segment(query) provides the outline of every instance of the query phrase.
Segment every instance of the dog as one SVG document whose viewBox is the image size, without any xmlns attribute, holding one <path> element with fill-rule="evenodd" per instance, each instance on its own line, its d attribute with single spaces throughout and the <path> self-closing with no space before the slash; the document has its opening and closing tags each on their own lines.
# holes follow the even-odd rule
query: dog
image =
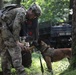
<svg viewBox="0 0 76 75">
<path fill-rule="evenodd" d="M 38 41 L 39 46 L 38 44 L 37 48 L 38 46 L 38 51 L 39 49 L 45 61 L 49 72 L 51 72 L 53 74 L 52 68 L 52 64 L 50 63 L 55 62 L 61 60 L 64 58 L 66 58 L 70 59 L 71 58 L 72 50 L 71 48 L 60 48 L 56 49 L 52 48 L 49 46 L 44 42 L 40 40 L 41 41 Z"/>
<path fill-rule="evenodd" d="M 41 53 L 45 61 L 49 72 L 51 72 L 53 75 L 52 66 L 52 62 L 54 62 L 62 60 L 63 58 L 67 58 L 70 59 L 71 58 L 72 50 L 71 48 L 60 48 L 56 49 L 52 48 L 43 41 L 42 40 L 38 40 L 38 42 L 33 44 L 28 50 L 32 51 L 34 48 L 37 48 Z"/>
</svg>

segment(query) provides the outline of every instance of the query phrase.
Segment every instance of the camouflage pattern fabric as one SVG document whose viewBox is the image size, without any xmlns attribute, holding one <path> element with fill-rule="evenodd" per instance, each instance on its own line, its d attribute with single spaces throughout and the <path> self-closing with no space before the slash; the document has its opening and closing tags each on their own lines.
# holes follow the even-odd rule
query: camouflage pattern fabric
<svg viewBox="0 0 76 75">
<path fill-rule="evenodd" d="M 2 65 L 3 75 L 11 75 L 10 68 L 10 63 L 12 63 L 17 72 L 17 75 L 26 75 L 24 67 L 23 68 L 22 63 L 21 48 L 17 45 L 16 41 L 20 40 L 19 39 L 19 33 L 21 28 L 21 24 L 25 19 L 25 13 L 26 11 L 22 8 L 16 8 L 14 9 L 9 11 L 9 12 L 2 16 L 3 21 L 2 22 L 1 33 L 2 37 L 0 36 L 1 39 L 3 44 L 0 44 L 2 47 L 2 55 L 1 53 L 2 59 Z M 8 28 L 7 26 L 8 25 L 10 26 L 8 27 L 12 27 L 12 34 L 11 32 Z M 7 22 L 7 25 L 6 24 Z"/>
</svg>

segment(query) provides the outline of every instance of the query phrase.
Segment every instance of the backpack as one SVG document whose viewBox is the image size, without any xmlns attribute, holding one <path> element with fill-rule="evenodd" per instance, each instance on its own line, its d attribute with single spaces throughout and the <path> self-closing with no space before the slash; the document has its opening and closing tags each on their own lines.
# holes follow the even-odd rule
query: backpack
<svg viewBox="0 0 76 75">
<path fill-rule="evenodd" d="M 9 11 L 15 8 L 22 7 L 19 5 L 15 4 L 11 4 L 6 6 L 1 10 L 2 14 L 3 15 Z"/>
<path fill-rule="evenodd" d="M 9 11 L 16 8 L 21 7 L 20 5 L 15 4 L 11 4 L 6 6 L 1 10 L 0 11 L 0 19 L 4 21 L 5 23 L 6 21 L 4 20 L 6 13 L 8 13 L 8 11 Z M 12 32 L 12 26 L 10 24 L 10 26 L 6 24 L 8 29 L 8 30 Z M 2 25 L 2 24 L 0 24 L 0 28 Z M 1 23 L 1 20 L 0 22 Z"/>
<path fill-rule="evenodd" d="M 6 6 L 1 10 L 0 11 L 0 17 L 3 21 L 6 14 L 7 12 L 8 14 L 8 10 L 9 11 L 16 8 L 21 7 L 20 5 L 15 4 L 11 4 Z"/>
</svg>

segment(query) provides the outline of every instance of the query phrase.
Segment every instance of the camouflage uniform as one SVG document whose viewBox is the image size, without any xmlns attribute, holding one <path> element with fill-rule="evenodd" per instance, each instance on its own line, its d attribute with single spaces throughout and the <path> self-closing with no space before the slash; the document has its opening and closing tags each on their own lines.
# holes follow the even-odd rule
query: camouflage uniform
<svg viewBox="0 0 76 75">
<path fill-rule="evenodd" d="M 23 21 L 24 23 L 25 17 L 26 13 L 25 15 L 26 10 L 25 12 L 24 8 L 20 7 L 21 8 L 16 8 L 9 11 L 9 12 L 2 16 L 2 19 L 6 22 L 2 22 L 4 23 L 1 29 L 1 34 L 2 38 L 1 36 L 2 43 L 1 45 L 2 47 L 2 51 L 3 49 L 1 56 L 2 54 L 2 65 L 3 75 L 11 75 L 10 68 L 11 65 L 9 64 L 12 63 L 17 72 L 17 75 L 26 75 L 24 67 L 22 66 L 22 62 L 21 49 L 17 43 L 15 42 L 19 40 L 19 34 L 21 27 Z M 12 27 L 12 32 L 10 31 L 6 25 L 7 22 L 8 27 L 9 25 L 11 29 Z"/>
</svg>

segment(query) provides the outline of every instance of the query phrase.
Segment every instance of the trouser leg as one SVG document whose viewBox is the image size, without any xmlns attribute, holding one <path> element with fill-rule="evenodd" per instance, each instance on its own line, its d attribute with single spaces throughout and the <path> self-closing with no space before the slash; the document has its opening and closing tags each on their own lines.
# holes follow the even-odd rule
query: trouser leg
<svg viewBox="0 0 76 75">
<path fill-rule="evenodd" d="M 15 48 L 12 48 L 8 49 L 10 56 L 11 56 L 13 65 L 17 72 L 17 75 L 26 75 L 24 67 L 22 64 L 22 60 L 21 51 L 21 47 L 20 49 L 17 45 Z"/>
<path fill-rule="evenodd" d="M 10 56 L 9 55 L 8 51 L 4 51 L 2 54 L 1 59 L 2 63 L 1 61 L 2 64 L 1 65 L 3 73 L 3 75 L 11 75 L 11 65 L 9 59 Z"/>
</svg>

